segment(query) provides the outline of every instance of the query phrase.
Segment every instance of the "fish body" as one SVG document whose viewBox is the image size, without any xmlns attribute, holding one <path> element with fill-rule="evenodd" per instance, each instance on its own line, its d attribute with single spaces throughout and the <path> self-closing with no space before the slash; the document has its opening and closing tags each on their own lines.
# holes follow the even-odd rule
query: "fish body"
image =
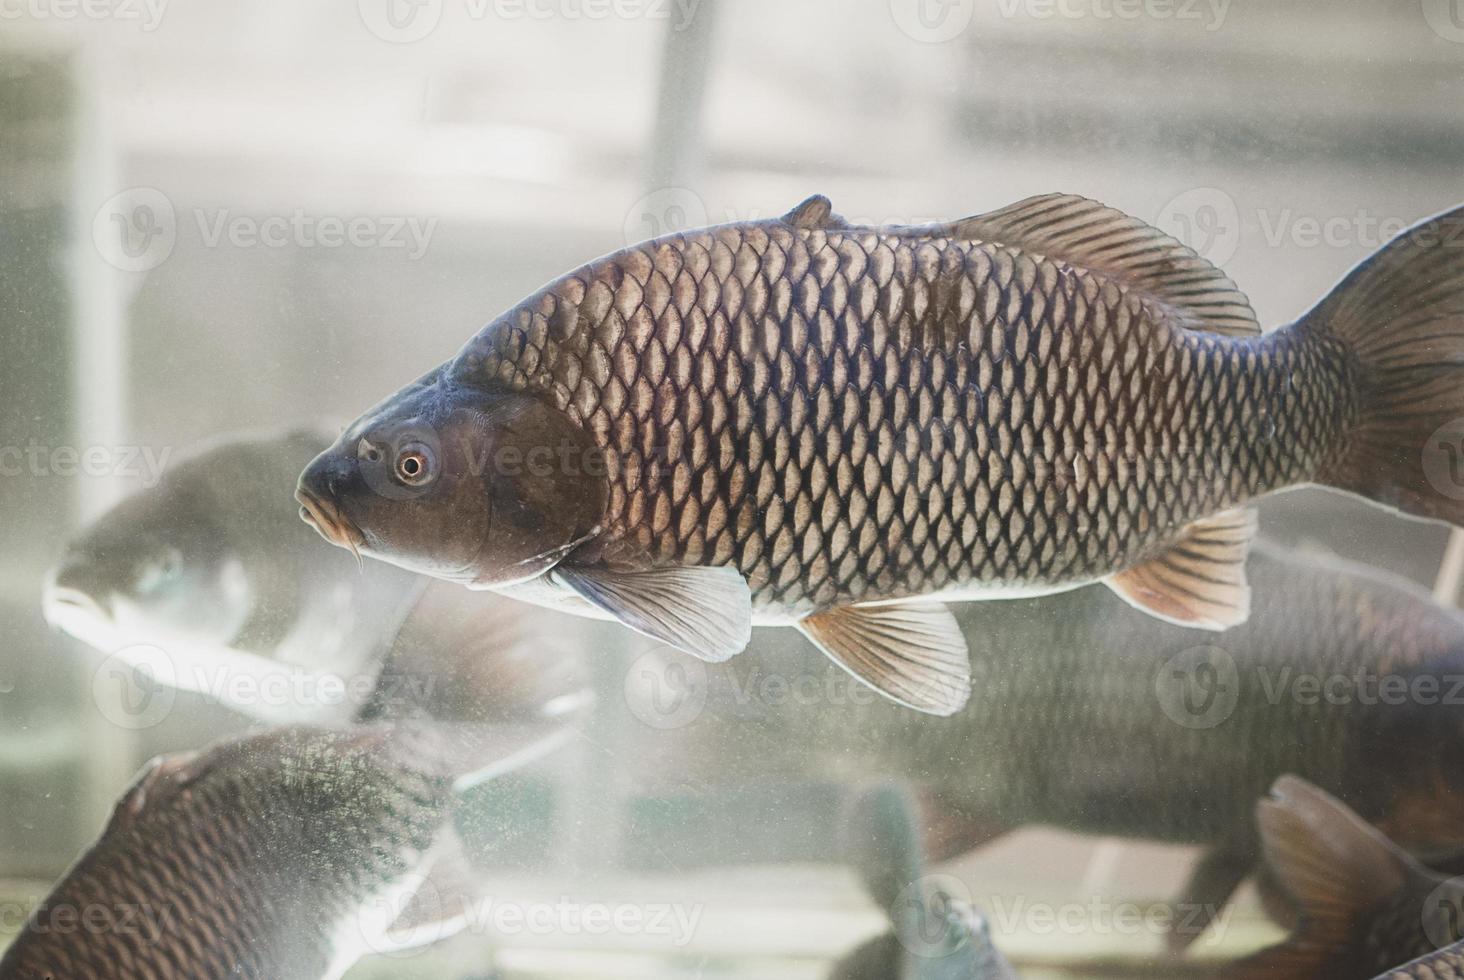
<svg viewBox="0 0 1464 980">
<path fill-rule="evenodd" d="M 123 798 L 104 833 L 36 908 L 0 963 L 3 980 L 204 980 L 333 980 L 363 953 L 392 949 L 388 927 L 437 858 L 453 801 L 453 777 L 421 754 L 414 758 L 393 728 L 341 732 L 290 726 L 152 763 Z"/>
<path fill-rule="evenodd" d="M 673 793 L 681 786 L 860 781 L 899 773 L 921 797 L 926 839 L 937 859 L 945 860 L 1016 827 L 1045 824 L 1084 833 L 1203 845 L 1208 850 L 1179 901 L 1189 908 L 1220 907 L 1260 859 L 1253 804 L 1281 773 L 1296 772 L 1335 795 L 1417 854 L 1442 855 L 1464 847 L 1464 767 L 1447 747 L 1464 737 L 1450 689 L 1464 682 L 1464 619 L 1404 581 L 1345 562 L 1292 554 L 1261 544 L 1250 558 L 1255 597 L 1249 621 L 1221 635 L 1177 627 L 1140 613 L 1104 590 L 1082 590 L 1045 598 L 973 604 L 957 610 L 963 626 L 985 649 L 970 702 L 952 718 L 936 719 L 914 714 L 863 690 L 836 669 L 801 668 L 802 651 L 773 634 L 737 660 L 697 672 L 669 651 L 661 664 L 638 661 L 632 691 L 635 717 L 678 722 L 673 740 L 648 731 L 636 771 L 647 794 Z M 680 723 L 686 703 L 701 704 L 700 713 Z"/>
<path fill-rule="evenodd" d="M 179 687 L 222 697 L 235 709 L 271 721 L 388 720 L 416 715 L 447 721 L 526 719 L 547 707 L 583 696 L 583 680 L 568 645 L 534 633 L 517 604 L 469 593 L 377 561 L 363 566 L 301 525 L 290 495 L 298 473 L 332 438 L 324 430 L 292 429 L 216 437 L 170 467 L 157 486 L 133 493 L 75 537 L 50 575 L 43 599 L 44 614 L 54 624 L 107 654 L 162 649 L 174 668 L 158 678 Z M 264 697 L 227 701 L 234 677 L 245 675 L 267 682 L 302 673 L 334 676 L 345 683 L 346 696 L 289 701 Z M 288 684 L 277 690 L 327 690 Z"/>
<path fill-rule="evenodd" d="M 1301 322 L 1264 336 L 1236 286 L 1192 251 L 1144 223 L 1080 197 L 1051 195 L 945 225 L 879 228 L 848 226 L 817 196 L 780 218 L 673 234 L 606 256 L 554 281 L 485 327 L 456 357 L 365 414 L 300 476 L 305 516 L 335 543 L 445 579 L 596 611 L 711 662 L 742 650 L 752 624 L 794 624 L 839 664 L 899 702 L 939 715 L 957 711 L 970 690 L 967 644 L 941 601 L 1033 595 L 1103 580 L 1132 603 L 1169 620 L 1216 630 L 1244 621 L 1251 600 L 1243 565 L 1254 522 L 1243 504 L 1269 492 L 1311 481 L 1348 489 L 1422 516 L 1464 521 L 1464 506 L 1428 485 L 1416 452 L 1436 426 L 1464 412 L 1464 395 L 1439 347 L 1464 344 L 1453 328 L 1464 305 L 1464 265 L 1440 243 L 1462 223 L 1456 211 L 1388 245 Z"/>
<path fill-rule="evenodd" d="M 1464 901 L 1464 881 L 1433 872 L 1413 859 L 1342 803 L 1296 776 L 1279 778 L 1270 795 L 1256 806 L 1267 863 L 1298 907 L 1298 926 L 1288 941 L 1247 958 L 1221 974 L 1228 980 L 1313 980 L 1368 980 L 1382 976 L 1445 977 L 1461 963 L 1457 950 L 1439 951 L 1464 939 L 1460 910 Z"/>
<path fill-rule="evenodd" d="M 1464 980 L 1464 942 L 1457 943 L 1431 954 L 1423 956 L 1383 975 L 1379 980 Z"/>
</svg>

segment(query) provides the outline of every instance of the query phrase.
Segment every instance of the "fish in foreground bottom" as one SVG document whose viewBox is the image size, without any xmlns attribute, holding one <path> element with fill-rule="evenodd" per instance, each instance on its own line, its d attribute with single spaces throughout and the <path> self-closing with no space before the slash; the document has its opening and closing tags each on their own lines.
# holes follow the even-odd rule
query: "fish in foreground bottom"
<svg viewBox="0 0 1464 980">
<path fill-rule="evenodd" d="M 511 728 L 380 726 L 341 731 L 292 726 L 153 761 L 122 799 L 102 836 L 37 907 L 0 963 L 0 980 L 336 980 L 360 957 L 443 939 L 461 926 L 462 909 L 435 902 L 424 884 L 437 866 L 454 864 L 456 843 L 449 828 L 457 785 L 481 775 L 475 771 L 489 753 L 506 760 L 553 745 L 552 731 L 542 727 Z"/>
<path fill-rule="evenodd" d="M 1248 501 L 1302 483 L 1324 483 L 1417 516 L 1464 524 L 1464 501 L 1430 482 L 1430 437 L 1464 410 L 1464 208 L 1427 221 L 1385 245 L 1298 322 L 1265 335 L 1235 283 L 1192 250 L 1144 222 L 1079 196 L 1049 195 L 950 223 L 916 227 L 852 227 L 815 196 L 782 217 L 673 234 L 613 253 L 555 280 L 485 327 L 456 356 L 364 414 L 300 475 L 302 515 L 333 543 L 437 577 L 605 617 L 712 662 L 742 651 L 753 625 L 794 625 L 841 666 L 895 700 L 933 714 L 954 713 L 969 697 L 968 644 L 943 602 L 1053 592 L 1101 580 L 1133 604 L 1170 621 L 1218 630 L 1245 620 L 1250 602 L 1244 562 L 1255 524 Z"/>
<path fill-rule="evenodd" d="M 866 790 L 854 799 L 845 829 L 846 843 L 868 894 L 888 914 L 893 930 L 864 943 L 842 958 L 829 975 L 829 980 L 1016 980 L 1015 972 L 992 942 L 986 921 L 968 902 L 940 885 L 940 881 L 926 874 L 914 801 L 896 786 L 884 785 Z"/>
<path fill-rule="evenodd" d="M 1365 980 L 1376 977 L 1456 977 L 1464 958 L 1453 945 L 1463 939 L 1464 879 L 1451 878 L 1425 868 L 1336 799 L 1295 776 L 1283 776 L 1256 808 L 1267 865 L 1297 907 L 1299 924 L 1289 940 L 1221 971 L 1224 980 Z"/>
</svg>

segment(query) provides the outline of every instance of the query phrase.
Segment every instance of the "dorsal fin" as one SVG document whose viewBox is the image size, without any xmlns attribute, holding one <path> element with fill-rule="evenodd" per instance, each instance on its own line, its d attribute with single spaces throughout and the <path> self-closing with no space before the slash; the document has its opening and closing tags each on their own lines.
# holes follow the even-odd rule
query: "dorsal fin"
<svg viewBox="0 0 1464 980">
<path fill-rule="evenodd" d="M 1189 247 L 1146 222 L 1082 196 L 1054 193 L 1027 199 L 994 212 L 969 217 L 936 227 L 944 234 L 963 239 L 998 242 L 1108 275 L 1150 294 L 1182 313 L 1188 327 L 1231 336 L 1253 336 L 1262 332 L 1248 299 L 1228 276 Z"/>
<path fill-rule="evenodd" d="M 830 198 L 817 194 L 809 197 L 782 216 L 781 221 L 793 227 L 808 230 L 816 230 L 847 227 L 845 221 L 839 216 L 833 213 Z"/>
<path fill-rule="evenodd" d="M 1338 800 L 1297 776 L 1283 775 L 1273 785 L 1270 796 L 1257 804 L 1256 815 L 1266 862 L 1299 908 L 1299 927 L 1287 941 L 1248 957 L 1227 975 L 1242 980 L 1265 977 L 1277 980 L 1298 980 L 1322 975 L 1371 909 L 1400 892 L 1421 869 L 1409 856 Z"/>
</svg>

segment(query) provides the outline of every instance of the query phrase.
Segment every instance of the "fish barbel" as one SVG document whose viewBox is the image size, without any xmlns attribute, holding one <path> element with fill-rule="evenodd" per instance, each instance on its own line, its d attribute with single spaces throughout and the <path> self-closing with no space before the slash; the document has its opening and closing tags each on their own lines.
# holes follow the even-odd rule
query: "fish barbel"
<svg viewBox="0 0 1464 980">
<path fill-rule="evenodd" d="M 837 663 L 898 702 L 940 715 L 955 712 L 970 694 L 968 644 L 942 601 L 1030 595 L 1103 581 L 1130 602 L 1169 621 L 1218 630 L 1244 621 L 1250 602 L 1243 565 L 1255 524 L 1248 500 L 1309 481 L 1351 491 L 1414 515 L 1464 523 L 1464 500 L 1435 488 L 1425 473 L 1429 435 L 1464 412 L 1464 208 L 1425 222 L 1386 245 L 1297 323 L 1264 336 L 1246 299 L 1226 276 L 1184 245 L 1139 220 L 1081 197 L 1050 195 L 944 225 L 851 227 L 815 196 L 782 217 L 668 235 L 609 255 L 557 279 L 485 327 L 456 357 L 366 413 L 300 475 L 303 515 L 334 543 L 439 577 L 596 613 L 713 662 L 741 651 L 753 624 L 794 624 Z"/>
</svg>

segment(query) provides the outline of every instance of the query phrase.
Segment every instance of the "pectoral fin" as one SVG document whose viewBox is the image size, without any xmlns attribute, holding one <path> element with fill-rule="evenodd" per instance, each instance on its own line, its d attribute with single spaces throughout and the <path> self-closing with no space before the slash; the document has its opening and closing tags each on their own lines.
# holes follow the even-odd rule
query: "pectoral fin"
<svg viewBox="0 0 1464 980">
<path fill-rule="evenodd" d="M 548 574 L 553 582 L 570 589 L 633 630 L 710 662 L 722 662 L 743 650 L 751 638 L 751 592 L 740 572 L 728 567 L 682 566 L 635 572 L 618 572 L 607 569 L 558 566 Z"/>
<path fill-rule="evenodd" d="M 1246 558 L 1257 528 L 1255 512 L 1248 509 L 1237 509 L 1189 525 L 1180 539 L 1159 557 L 1103 580 L 1110 588 L 1129 603 L 1157 617 L 1177 624 L 1220 631 L 1245 622 L 1249 615 L 1250 593 L 1245 571 Z"/>
<path fill-rule="evenodd" d="M 838 607 L 800 620 L 797 627 L 832 659 L 861 680 L 893 700 L 926 713 L 948 716 L 962 708 L 968 700 L 971 679 L 968 649 L 957 622 L 944 605 L 925 601 L 883 605 Z"/>
</svg>

